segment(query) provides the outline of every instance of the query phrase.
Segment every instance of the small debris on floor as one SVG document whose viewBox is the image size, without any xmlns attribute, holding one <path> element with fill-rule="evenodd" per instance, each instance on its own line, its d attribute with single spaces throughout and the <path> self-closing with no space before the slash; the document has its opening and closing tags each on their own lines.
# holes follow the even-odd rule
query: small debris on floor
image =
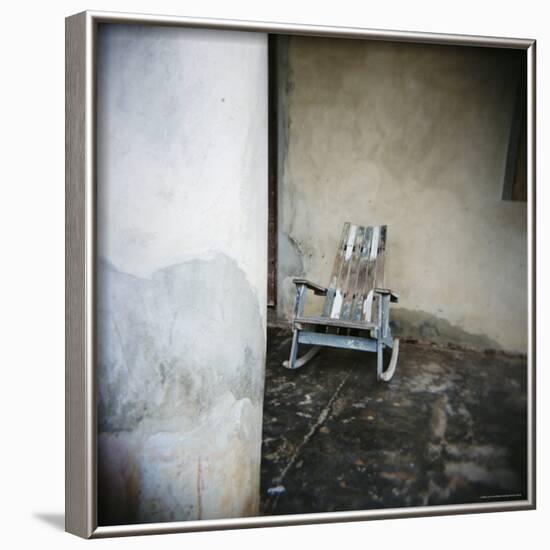
<svg viewBox="0 0 550 550">
<path fill-rule="evenodd" d="M 278 495 L 283 493 L 286 491 L 285 487 L 281 485 L 276 485 L 278 486 L 268 488 L 267 493 L 267 494 L 271 496 L 274 495 Z"/>
</svg>

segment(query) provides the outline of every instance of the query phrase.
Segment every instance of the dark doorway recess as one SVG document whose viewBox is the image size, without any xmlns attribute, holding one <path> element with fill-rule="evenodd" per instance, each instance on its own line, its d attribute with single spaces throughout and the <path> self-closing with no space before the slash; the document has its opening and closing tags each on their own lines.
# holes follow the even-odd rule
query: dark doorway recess
<svg viewBox="0 0 550 550">
<path fill-rule="evenodd" d="M 277 246 L 277 219 L 278 215 L 277 200 L 278 163 L 277 108 L 277 41 L 275 35 L 268 35 L 268 42 L 268 278 L 267 301 L 268 308 L 276 305 Z"/>
</svg>

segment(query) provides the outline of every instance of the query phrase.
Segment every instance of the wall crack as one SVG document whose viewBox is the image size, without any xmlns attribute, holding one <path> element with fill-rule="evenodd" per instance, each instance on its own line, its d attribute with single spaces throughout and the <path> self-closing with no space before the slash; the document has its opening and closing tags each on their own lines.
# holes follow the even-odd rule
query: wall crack
<svg viewBox="0 0 550 550">
<path fill-rule="evenodd" d="M 273 481 L 278 486 L 274 489 L 280 488 L 287 474 L 295 463 L 302 450 L 308 443 L 315 434 L 323 425 L 327 420 L 332 412 L 333 404 L 350 375 L 353 369 L 349 369 L 335 390 L 326 404 L 322 409 L 316 421 L 310 428 L 292 454 L 287 463 L 279 475 Z M 273 511 L 275 510 L 279 497 L 283 490 L 275 490 L 272 497 L 267 504 L 267 508 Z"/>
</svg>

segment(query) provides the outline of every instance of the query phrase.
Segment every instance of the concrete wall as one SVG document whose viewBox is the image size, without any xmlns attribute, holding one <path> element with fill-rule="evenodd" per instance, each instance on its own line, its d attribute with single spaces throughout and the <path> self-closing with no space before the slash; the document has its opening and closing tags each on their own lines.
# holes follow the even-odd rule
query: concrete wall
<svg viewBox="0 0 550 550">
<path fill-rule="evenodd" d="M 99 523 L 106 524 L 220 518 L 254 515 L 258 512 L 266 315 L 267 139 L 267 47 L 266 36 L 256 34 L 153 27 L 102 25 L 98 37 L 98 383 Z"/>
<path fill-rule="evenodd" d="M 342 224 L 346 221 L 366 225 L 387 224 L 389 241 L 385 284 L 401 294 L 401 302 L 392 314 L 397 334 L 429 340 L 525 352 L 527 344 L 527 288 L 526 203 L 501 201 L 506 151 L 520 60 L 517 51 L 481 49 L 298 37 L 292 37 L 279 59 L 280 83 L 279 95 L 281 160 L 279 188 L 278 315 L 289 318 L 294 298 L 291 276 L 302 275 L 327 285 Z"/>
</svg>

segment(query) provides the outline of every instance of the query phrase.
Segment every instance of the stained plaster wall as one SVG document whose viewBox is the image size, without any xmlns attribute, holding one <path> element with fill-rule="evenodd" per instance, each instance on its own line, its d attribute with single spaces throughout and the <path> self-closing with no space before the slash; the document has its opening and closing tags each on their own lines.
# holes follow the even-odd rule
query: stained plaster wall
<svg viewBox="0 0 550 550">
<path fill-rule="evenodd" d="M 342 224 L 347 221 L 365 225 L 388 224 L 388 243 L 385 284 L 400 293 L 402 299 L 392 314 L 396 334 L 438 342 L 525 352 L 527 345 L 527 203 L 501 200 L 506 150 L 519 71 L 520 55 L 514 51 L 299 37 L 292 37 L 279 43 L 279 184 L 278 315 L 289 320 L 294 300 L 293 276 L 302 275 L 327 285 Z M 314 300 L 305 309 L 309 314 L 320 307 Z"/>
<path fill-rule="evenodd" d="M 98 36 L 98 316 L 97 337 L 99 524 L 111 524 L 221 518 L 255 515 L 258 511 L 266 316 L 267 145 L 266 141 L 267 47 L 265 35 L 149 26 L 101 25 Z"/>
</svg>

